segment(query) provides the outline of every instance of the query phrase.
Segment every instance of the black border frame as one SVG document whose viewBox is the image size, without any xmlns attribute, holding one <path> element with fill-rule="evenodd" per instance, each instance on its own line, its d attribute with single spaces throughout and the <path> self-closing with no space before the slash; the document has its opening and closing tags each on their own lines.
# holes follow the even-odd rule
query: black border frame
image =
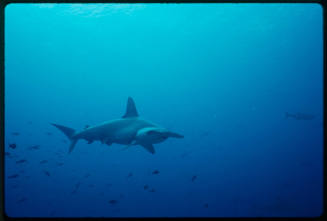
<svg viewBox="0 0 327 221">
<path fill-rule="evenodd" d="M 0 220 L 16 221 L 21 220 L 25 221 L 42 220 L 85 220 L 128 220 L 132 219 L 136 220 L 141 219 L 201 219 L 224 219 L 233 220 L 237 219 L 248 220 L 324 220 L 327 218 L 326 213 L 327 204 L 326 206 L 327 193 L 326 188 L 327 175 L 326 171 L 327 167 L 326 158 L 327 156 L 325 139 L 327 134 L 326 129 L 326 106 L 327 88 L 324 86 L 327 85 L 327 78 L 326 71 L 327 73 L 326 38 L 326 32 L 327 28 L 326 21 L 326 7 L 327 3 L 323 0 L 147 0 L 70 0 L 0 0 L 0 143 L 0 200 Z M 262 4 L 273 3 L 299 3 L 303 4 L 310 3 L 317 3 L 322 7 L 323 13 L 323 114 L 324 112 L 323 121 L 323 143 L 324 147 L 323 154 L 323 213 L 318 217 L 243 217 L 211 217 L 180 217 L 176 218 L 164 217 L 134 217 L 136 218 L 124 217 L 119 218 L 113 217 L 101 218 L 96 217 L 92 218 L 75 218 L 61 217 L 63 218 L 39 217 L 15 218 L 9 217 L 5 214 L 4 185 L 4 140 L 4 79 L 5 70 L 4 63 L 4 40 L 5 7 L 11 3 L 205 3 L 209 4 L 214 3 L 258 3 Z"/>
</svg>

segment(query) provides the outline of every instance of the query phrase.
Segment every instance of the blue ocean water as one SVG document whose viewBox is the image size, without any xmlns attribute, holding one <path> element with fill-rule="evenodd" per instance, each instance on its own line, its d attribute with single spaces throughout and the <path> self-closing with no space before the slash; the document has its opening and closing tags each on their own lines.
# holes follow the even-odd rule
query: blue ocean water
<svg viewBox="0 0 327 221">
<path fill-rule="evenodd" d="M 198 217 L 260 217 L 319 216 L 322 211 L 323 113 L 322 24 L 322 7 L 316 4 L 63 4 L 9 4 L 5 10 L 5 213 L 12 217 Z M 80 131 L 87 125 L 96 125 L 105 121 L 119 118 L 124 114 L 128 96 L 133 98 L 140 116 L 186 137 L 182 139 L 170 138 L 154 146 L 157 153 L 151 154 L 140 146 L 132 146 L 125 150 L 125 145 L 78 142 L 73 152 L 68 154 L 69 139 L 49 123 L 57 123 Z"/>
</svg>

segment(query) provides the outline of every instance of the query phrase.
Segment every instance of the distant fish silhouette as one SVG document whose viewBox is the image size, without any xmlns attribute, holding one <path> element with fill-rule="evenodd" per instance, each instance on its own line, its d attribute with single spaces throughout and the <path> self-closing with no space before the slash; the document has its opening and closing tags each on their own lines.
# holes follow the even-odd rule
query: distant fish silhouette
<svg viewBox="0 0 327 221">
<path fill-rule="evenodd" d="M 16 161 L 16 164 L 19 164 L 27 162 L 27 160 L 24 159 Z"/>
<path fill-rule="evenodd" d="M 84 128 L 85 129 L 89 128 L 91 126 L 89 125 L 85 125 Z"/>
<path fill-rule="evenodd" d="M 53 134 L 50 132 L 45 133 L 49 136 L 51 136 Z"/>
<path fill-rule="evenodd" d="M 154 175 L 156 175 L 160 173 L 159 170 L 155 170 L 151 173 Z"/>
<path fill-rule="evenodd" d="M 87 178 L 91 176 L 91 175 L 92 174 L 88 173 L 84 175 L 84 178 Z"/>
<path fill-rule="evenodd" d="M 134 173 L 130 172 L 127 177 L 128 178 L 132 177 L 134 175 L 132 174 Z"/>
<path fill-rule="evenodd" d="M 108 202 L 112 205 L 119 203 L 118 202 L 118 200 L 111 200 Z"/>
<path fill-rule="evenodd" d="M 285 115 L 286 118 L 293 118 L 297 120 L 313 120 L 316 116 L 311 114 L 299 113 L 291 114 L 293 113 L 286 112 Z"/>
<path fill-rule="evenodd" d="M 18 132 L 12 132 L 11 134 L 15 136 L 19 136 L 21 134 Z"/>
<path fill-rule="evenodd" d="M 149 186 L 148 185 L 144 185 L 143 189 L 144 187 L 144 191 L 145 190 L 149 189 Z"/>
<path fill-rule="evenodd" d="M 18 188 L 19 186 L 17 184 L 13 184 L 11 187 L 14 189 Z"/>
<path fill-rule="evenodd" d="M 21 199 L 17 201 L 17 203 L 21 203 L 26 201 L 27 199 L 28 198 L 25 197 L 21 198 Z"/>
<path fill-rule="evenodd" d="M 9 156 L 7 157 L 11 156 L 11 153 L 10 152 L 5 152 L 5 156 Z"/>
<path fill-rule="evenodd" d="M 79 183 L 76 183 L 72 192 L 70 193 L 75 194 L 76 193 L 80 186 L 81 182 L 77 182 Z"/>
<path fill-rule="evenodd" d="M 156 191 L 153 187 L 150 191 L 149 189 L 149 192 L 156 192 Z"/>
<path fill-rule="evenodd" d="M 38 150 L 40 146 L 41 145 L 34 145 L 32 146 L 31 146 L 27 149 L 34 150 Z"/>
<path fill-rule="evenodd" d="M 79 182 L 75 184 L 75 189 L 78 189 L 80 187 L 81 183 L 82 182 Z"/>
<path fill-rule="evenodd" d="M 208 208 L 208 203 L 205 203 L 204 206 L 206 208 Z"/>
<path fill-rule="evenodd" d="M 48 163 L 48 160 L 42 160 L 41 159 L 40 164 L 43 164 Z"/>
<path fill-rule="evenodd" d="M 209 134 L 211 133 L 208 131 L 206 131 L 201 134 L 203 137 L 210 135 Z"/>
<path fill-rule="evenodd" d="M 12 179 L 20 177 L 19 176 L 19 174 L 14 174 L 9 176 L 8 175 L 8 179 Z"/>
<path fill-rule="evenodd" d="M 14 143 L 10 144 L 9 143 L 9 147 L 12 149 L 14 149 L 18 146 Z"/>
<path fill-rule="evenodd" d="M 65 164 L 61 162 L 60 162 L 55 165 L 59 166 L 63 166 Z"/>
<path fill-rule="evenodd" d="M 188 151 L 183 153 L 179 156 L 182 158 L 184 158 L 192 153 L 190 152 L 192 151 Z"/>
<path fill-rule="evenodd" d="M 50 172 L 46 171 L 44 171 L 44 174 L 48 176 L 50 176 Z"/>
<path fill-rule="evenodd" d="M 197 178 L 197 177 L 198 176 L 194 175 L 191 180 L 192 180 L 193 183 Z"/>
</svg>

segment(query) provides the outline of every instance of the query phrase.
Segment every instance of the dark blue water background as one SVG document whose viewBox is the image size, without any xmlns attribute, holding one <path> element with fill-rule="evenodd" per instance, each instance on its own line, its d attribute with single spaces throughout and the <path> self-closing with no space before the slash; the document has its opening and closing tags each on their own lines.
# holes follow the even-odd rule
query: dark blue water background
<svg viewBox="0 0 327 221">
<path fill-rule="evenodd" d="M 322 8 L 316 4 L 139 4 L 83 5 L 46 4 L 11 4 L 5 8 L 5 149 L 10 155 L 5 158 L 5 210 L 7 215 L 15 217 L 37 216 L 72 217 L 156 216 L 319 216 L 322 210 L 323 96 L 322 47 Z M 68 154 L 68 138 L 48 123 L 56 123 L 80 130 L 86 126 L 121 117 L 124 113 L 128 96 L 132 96 L 141 116 L 171 130 L 184 135 L 184 139 L 170 139 L 155 146 L 156 154 L 152 155 L 138 145 L 125 150 L 123 145 L 107 146 L 97 142 L 90 144 L 80 140 L 72 153 Z M 311 121 L 285 117 L 285 112 L 309 114 L 315 116 Z M 15 149 L 9 147 L 13 142 L 17 145 Z M 28 162 L 16 163 L 24 158 Z M 17 178 L 7 178 L 17 173 Z M 39 144 L 39 149 L 30 147 Z M 160 174 L 151 174 L 156 169 Z"/>
</svg>

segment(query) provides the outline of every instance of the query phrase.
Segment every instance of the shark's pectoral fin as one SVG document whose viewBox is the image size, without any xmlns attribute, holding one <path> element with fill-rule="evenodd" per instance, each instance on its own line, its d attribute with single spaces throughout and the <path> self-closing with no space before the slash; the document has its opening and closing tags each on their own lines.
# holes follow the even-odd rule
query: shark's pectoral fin
<svg viewBox="0 0 327 221">
<path fill-rule="evenodd" d="M 149 152 L 153 154 L 155 153 L 155 150 L 152 144 L 148 144 L 144 143 L 146 144 L 139 144 L 142 146 Z"/>
<path fill-rule="evenodd" d="M 106 138 L 102 139 L 100 139 L 101 144 L 105 144 L 109 146 L 113 143 L 111 140 L 112 139 Z"/>
</svg>

